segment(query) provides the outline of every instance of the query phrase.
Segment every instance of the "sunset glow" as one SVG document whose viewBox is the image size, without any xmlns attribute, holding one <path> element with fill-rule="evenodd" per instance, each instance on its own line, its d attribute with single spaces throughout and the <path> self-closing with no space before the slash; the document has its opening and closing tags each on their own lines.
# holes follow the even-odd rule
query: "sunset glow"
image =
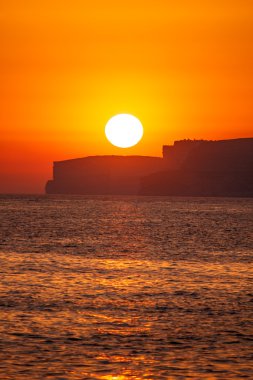
<svg viewBox="0 0 253 380">
<path fill-rule="evenodd" d="M 0 16 L 1 42 L 1 82 L 0 99 L 2 107 L 0 125 L 1 132 L 0 151 L 0 192 L 43 192 L 45 182 L 52 174 L 52 161 L 92 155 L 119 154 L 122 150 L 108 143 L 104 131 L 107 121 L 114 115 L 126 112 L 137 116 L 145 127 L 145 133 L 141 143 L 125 149 L 123 154 L 133 154 L 161 156 L 162 144 L 171 144 L 175 140 L 187 138 L 222 139 L 252 136 L 253 128 L 252 30 L 253 1 L 228 0 L 205 2 L 199 0 L 178 2 L 133 0 L 119 2 L 115 0 L 86 2 L 78 0 L 67 2 L 46 0 L 42 2 L 9 0 L 2 3 Z"/>
</svg>

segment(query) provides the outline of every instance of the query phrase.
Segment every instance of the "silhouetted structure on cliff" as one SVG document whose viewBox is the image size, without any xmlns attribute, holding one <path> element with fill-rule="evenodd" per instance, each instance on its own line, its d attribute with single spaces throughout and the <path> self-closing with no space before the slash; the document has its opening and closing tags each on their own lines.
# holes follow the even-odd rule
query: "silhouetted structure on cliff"
<svg viewBox="0 0 253 380">
<path fill-rule="evenodd" d="M 98 156 L 62 161 L 54 163 L 54 177 L 52 181 L 48 181 L 46 188 L 46 193 L 77 194 L 125 194 L 158 195 L 203 196 L 253 196 L 253 138 L 247 139 L 223 140 L 219 141 L 189 140 L 176 141 L 173 146 L 163 146 L 163 158 L 139 156 Z"/>
</svg>

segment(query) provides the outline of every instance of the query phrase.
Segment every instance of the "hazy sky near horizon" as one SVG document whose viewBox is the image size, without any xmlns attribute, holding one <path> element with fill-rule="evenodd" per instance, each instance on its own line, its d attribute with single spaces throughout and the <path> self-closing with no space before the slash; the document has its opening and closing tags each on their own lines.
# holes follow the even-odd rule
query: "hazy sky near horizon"
<svg viewBox="0 0 253 380">
<path fill-rule="evenodd" d="M 161 146 L 183 138 L 198 138 L 215 139 L 253 136 L 253 79 L 252 75 L 253 59 L 253 2 L 249 0 L 177 1 L 154 0 L 103 1 L 59 0 L 38 2 L 30 0 L 9 0 L 2 3 L 0 9 L 1 51 L 1 85 L 0 192 L 42 192 L 45 182 L 52 174 L 52 161 L 98 154 L 126 154 L 161 155 Z M 109 118 L 117 113 L 132 113 L 140 119 L 144 127 L 144 139 L 135 147 L 123 150 L 112 146 L 105 138 L 104 127 Z"/>
</svg>

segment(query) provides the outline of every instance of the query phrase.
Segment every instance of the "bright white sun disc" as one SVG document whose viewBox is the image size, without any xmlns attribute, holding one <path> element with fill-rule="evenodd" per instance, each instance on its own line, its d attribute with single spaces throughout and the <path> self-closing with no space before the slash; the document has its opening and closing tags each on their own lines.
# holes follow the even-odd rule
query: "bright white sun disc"
<svg viewBox="0 0 253 380">
<path fill-rule="evenodd" d="M 112 117 L 107 123 L 105 127 L 105 134 L 108 140 L 114 145 L 121 148 L 127 148 L 136 145 L 141 139 L 143 135 L 143 127 L 141 123 L 135 116 L 128 114 L 119 114 Z"/>
</svg>

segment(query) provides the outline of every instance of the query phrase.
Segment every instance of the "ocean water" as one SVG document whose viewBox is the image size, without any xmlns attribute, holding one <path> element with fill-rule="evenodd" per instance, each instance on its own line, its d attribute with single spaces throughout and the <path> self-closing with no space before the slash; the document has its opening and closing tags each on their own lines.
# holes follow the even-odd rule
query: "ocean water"
<svg viewBox="0 0 253 380">
<path fill-rule="evenodd" d="M 252 262 L 253 240 L 253 199 L 141 197 L 0 196 L 0 380 L 43 379 L 102 379 L 106 380 L 153 379 L 253 379 L 253 327 L 253 277 Z"/>
</svg>

